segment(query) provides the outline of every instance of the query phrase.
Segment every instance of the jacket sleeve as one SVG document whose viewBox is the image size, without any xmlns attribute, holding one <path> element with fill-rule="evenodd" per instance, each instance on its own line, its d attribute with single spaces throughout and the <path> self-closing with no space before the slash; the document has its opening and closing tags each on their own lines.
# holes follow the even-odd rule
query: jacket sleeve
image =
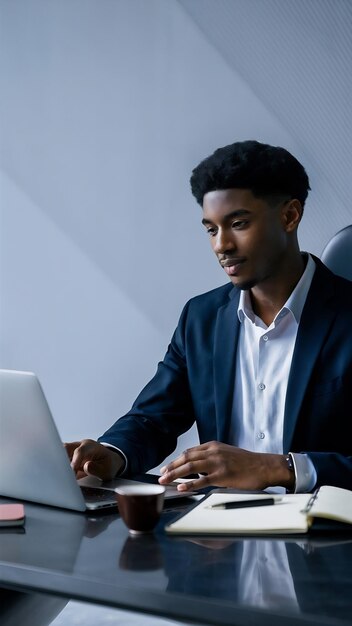
<svg viewBox="0 0 352 626">
<path fill-rule="evenodd" d="M 352 456 L 347 456 L 334 452 L 307 452 L 307 454 L 314 464 L 317 474 L 317 482 L 314 488 L 317 488 L 323 485 L 330 485 L 352 490 Z"/>
<path fill-rule="evenodd" d="M 188 379 L 184 340 L 188 309 L 188 303 L 182 312 L 180 320 L 163 361 L 158 364 L 156 374 L 140 393 L 129 412 L 114 423 L 98 440 L 117 447 L 123 451 L 128 460 L 127 476 L 143 473 L 162 462 L 176 447 L 178 436 L 189 429 L 192 425 L 195 419 Z"/>
</svg>

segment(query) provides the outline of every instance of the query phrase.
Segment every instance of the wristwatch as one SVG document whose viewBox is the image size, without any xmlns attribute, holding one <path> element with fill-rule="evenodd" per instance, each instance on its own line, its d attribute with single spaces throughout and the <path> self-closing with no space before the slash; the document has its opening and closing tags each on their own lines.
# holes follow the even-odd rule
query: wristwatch
<svg viewBox="0 0 352 626">
<path fill-rule="evenodd" d="M 295 481 L 296 483 L 295 476 L 295 468 L 293 458 L 291 453 L 289 453 L 285 456 L 285 460 L 287 465 L 288 470 L 293 473 L 294 479 L 294 488 L 291 490 L 287 490 L 291 493 L 295 491 Z"/>
</svg>

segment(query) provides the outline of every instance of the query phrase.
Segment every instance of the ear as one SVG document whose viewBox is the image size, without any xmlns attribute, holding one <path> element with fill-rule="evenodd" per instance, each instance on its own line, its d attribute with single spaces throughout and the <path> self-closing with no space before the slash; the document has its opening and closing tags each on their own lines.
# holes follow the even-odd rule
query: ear
<svg viewBox="0 0 352 626">
<path fill-rule="evenodd" d="M 300 221 L 303 213 L 303 208 L 300 201 L 297 199 L 292 199 L 284 203 L 282 207 L 282 213 L 281 215 L 284 228 L 287 233 L 293 232 L 297 230 Z"/>
</svg>

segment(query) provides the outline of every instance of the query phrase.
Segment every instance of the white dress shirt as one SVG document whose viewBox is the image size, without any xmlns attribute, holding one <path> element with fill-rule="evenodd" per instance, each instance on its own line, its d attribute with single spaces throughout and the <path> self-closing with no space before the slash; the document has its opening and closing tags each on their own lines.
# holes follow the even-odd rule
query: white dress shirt
<svg viewBox="0 0 352 626">
<path fill-rule="evenodd" d="M 236 360 L 236 370 L 232 416 L 231 443 L 241 448 L 255 452 L 283 454 L 283 429 L 286 392 L 293 353 L 301 315 L 315 270 L 315 263 L 309 254 L 308 261 L 303 275 L 285 304 L 268 327 L 253 311 L 249 291 L 241 291 L 237 314 L 241 324 Z M 296 477 L 295 492 L 309 491 L 315 486 L 316 476 L 314 465 L 307 455 L 292 453 Z"/>
</svg>

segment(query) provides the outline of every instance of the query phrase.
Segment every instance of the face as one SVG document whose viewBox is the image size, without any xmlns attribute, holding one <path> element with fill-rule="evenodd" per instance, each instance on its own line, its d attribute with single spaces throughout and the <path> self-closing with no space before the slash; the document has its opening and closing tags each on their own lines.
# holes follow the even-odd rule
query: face
<svg viewBox="0 0 352 626">
<path fill-rule="evenodd" d="M 293 243 L 298 241 L 291 234 L 296 231 L 300 216 L 297 211 L 300 206 L 298 201 L 292 200 L 284 201 L 275 206 L 271 206 L 263 199 L 256 198 L 249 189 L 231 189 L 210 192 L 205 195 L 203 201 L 203 223 L 209 235 L 211 245 L 221 265 L 233 284 L 242 289 L 251 289 L 255 287 L 275 284 L 282 276 L 283 268 L 288 267 L 290 258 L 295 247 Z M 298 247 L 294 252 L 299 254 Z M 298 203 L 296 208 L 293 203 Z"/>
</svg>

